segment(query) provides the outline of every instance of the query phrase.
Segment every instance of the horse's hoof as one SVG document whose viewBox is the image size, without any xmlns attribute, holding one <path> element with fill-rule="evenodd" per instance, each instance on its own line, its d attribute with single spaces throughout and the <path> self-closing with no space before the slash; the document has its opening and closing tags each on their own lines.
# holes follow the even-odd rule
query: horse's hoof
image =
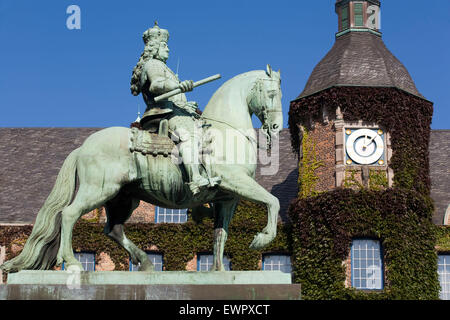
<svg viewBox="0 0 450 320">
<path fill-rule="evenodd" d="M 264 233 L 258 233 L 254 238 L 251 244 L 250 243 L 250 248 L 255 250 L 259 250 L 263 248 L 269 244 L 274 238 L 274 236 Z"/>
<path fill-rule="evenodd" d="M 250 248 L 254 250 L 258 250 L 263 248 L 262 241 L 261 233 L 258 233 L 254 238 L 251 244 L 250 243 Z"/>
<path fill-rule="evenodd" d="M 213 271 L 224 272 L 226 271 L 224 266 L 223 264 L 219 267 L 214 267 L 210 270 Z"/>
<path fill-rule="evenodd" d="M 8 261 L 4 263 L 5 264 L 0 265 L 0 271 L 2 271 L 6 273 L 9 273 L 13 271 L 11 267 L 11 263 Z"/>
<path fill-rule="evenodd" d="M 64 261 L 63 258 L 58 256 L 57 259 L 56 265 L 57 267 L 61 266 Z"/>
<path fill-rule="evenodd" d="M 148 261 L 147 261 L 143 263 L 140 264 L 142 265 L 140 265 L 138 270 L 140 271 L 147 272 L 151 272 L 155 271 L 154 267 L 152 263 Z"/>
<path fill-rule="evenodd" d="M 71 272 L 80 272 L 84 271 L 84 270 L 81 264 L 78 264 L 74 263 L 72 264 L 67 264 L 69 265 L 65 266 L 65 270 Z"/>
</svg>

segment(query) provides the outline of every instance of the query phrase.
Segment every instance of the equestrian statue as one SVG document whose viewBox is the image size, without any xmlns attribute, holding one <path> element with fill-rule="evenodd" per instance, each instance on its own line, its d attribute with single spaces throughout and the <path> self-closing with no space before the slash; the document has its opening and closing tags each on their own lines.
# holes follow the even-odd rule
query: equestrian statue
<svg viewBox="0 0 450 320">
<path fill-rule="evenodd" d="M 240 198 L 267 205 L 268 219 L 266 227 L 253 238 L 250 248 L 261 249 L 272 241 L 276 235 L 279 201 L 255 181 L 256 163 L 258 147 L 256 133 L 252 125 L 252 114 L 256 115 L 263 124 L 261 130 L 266 135 L 268 143 L 277 136 L 283 125 L 281 102 L 281 85 L 280 72 L 274 72 L 268 64 L 266 69 L 243 73 L 225 82 L 214 94 L 202 113 L 198 110 L 197 103 L 187 101 L 185 94 L 196 86 L 215 79 L 219 76 L 197 83 L 190 80 L 182 81 L 165 65 L 169 55 L 168 41 L 169 33 L 156 24 L 143 33 L 145 48 L 132 74 L 131 93 L 136 96 L 142 94 L 147 107 L 139 124 L 130 128 L 112 127 L 101 130 L 89 136 L 80 147 L 72 151 L 64 161 L 52 190 L 38 214 L 32 231 L 20 255 L 4 263 L 0 268 L 7 272 L 16 272 L 22 270 L 48 270 L 64 262 L 67 269 L 74 268 L 82 269 L 80 262 L 74 256 L 72 245 L 72 233 L 75 224 L 80 217 L 96 208 L 105 206 L 107 218 L 104 233 L 119 243 L 129 254 L 133 264 L 139 265 L 139 271 L 152 271 L 153 267 L 146 254 L 127 238 L 124 232 L 124 224 L 142 200 L 164 208 L 191 208 L 193 216 L 206 209 L 204 204 L 209 203 L 214 219 L 214 254 L 213 271 L 224 271 L 223 252 L 228 233 L 228 228 Z M 76 193 L 76 179 L 79 189 Z"/>
</svg>

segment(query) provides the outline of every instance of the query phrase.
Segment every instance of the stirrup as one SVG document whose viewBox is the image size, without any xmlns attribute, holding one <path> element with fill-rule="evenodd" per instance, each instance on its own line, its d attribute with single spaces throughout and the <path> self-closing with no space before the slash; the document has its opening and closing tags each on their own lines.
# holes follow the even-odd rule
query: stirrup
<svg viewBox="0 0 450 320">
<path fill-rule="evenodd" d="M 221 178 L 219 177 L 215 177 L 207 179 L 209 180 L 209 187 L 213 187 L 221 183 Z"/>
<path fill-rule="evenodd" d="M 199 193 L 200 192 L 200 188 L 206 186 L 210 184 L 209 180 L 203 177 L 199 177 L 199 178 L 189 183 L 188 184 L 192 193 L 195 195 Z"/>
</svg>

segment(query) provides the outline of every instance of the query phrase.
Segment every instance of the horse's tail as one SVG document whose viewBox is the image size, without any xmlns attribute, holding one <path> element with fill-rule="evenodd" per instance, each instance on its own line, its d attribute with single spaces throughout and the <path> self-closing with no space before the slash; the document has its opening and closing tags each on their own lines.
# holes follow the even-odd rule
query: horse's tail
<svg viewBox="0 0 450 320">
<path fill-rule="evenodd" d="M 0 268 L 7 272 L 16 272 L 23 269 L 27 270 L 47 270 L 55 266 L 60 243 L 61 223 L 61 211 L 71 203 L 74 194 L 76 183 L 76 171 L 77 155 L 79 148 L 70 153 L 64 162 L 57 177 L 55 184 L 51 192 L 37 216 L 32 232 L 27 241 L 20 255 L 4 263 Z"/>
</svg>

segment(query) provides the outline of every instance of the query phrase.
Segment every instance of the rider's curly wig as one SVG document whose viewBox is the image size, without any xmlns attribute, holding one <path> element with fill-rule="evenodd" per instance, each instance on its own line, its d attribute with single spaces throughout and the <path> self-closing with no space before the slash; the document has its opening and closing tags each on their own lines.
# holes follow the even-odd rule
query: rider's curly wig
<svg viewBox="0 0 450 320">
<path fill-rule="evenodd" d="M 143 53 L 142 53 L 138 62 L 136 66 L 134 67 L 130 83 L 131 85 L 130 89 L 132 94 L 135 96 L 139 95 L 141 92 L 140 80 L 144 64 L 150 59 L 157 57 L 159 47 L 161 42 L 156 40 L 151 40 L 146 43 Z"/>
</svg>

